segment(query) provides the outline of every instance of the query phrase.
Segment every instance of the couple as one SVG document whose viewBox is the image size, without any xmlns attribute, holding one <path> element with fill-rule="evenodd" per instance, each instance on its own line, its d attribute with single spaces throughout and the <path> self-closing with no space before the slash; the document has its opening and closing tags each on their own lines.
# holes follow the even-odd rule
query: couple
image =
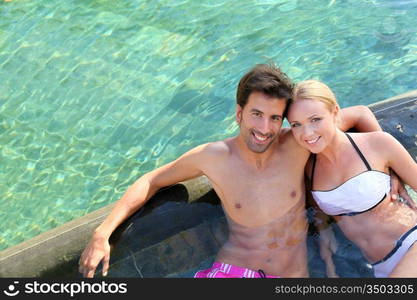
<svg viewBox="0 0 417 300">
<path fill-rule="evenodd" d="M 197 272 L 195 277 L 308 277 L 306 236 L 308 224 L 306 214 L 305 170 L 315 169 L 313 188 L 318 189 L 332 189 L 362 170 L 359 155 L 348 147 L 349 139 L 341 132 L 353 127 L 365 132 L 381 130 L 377 121 L 369 109 L 363 106 L 355 106 L 339 110 L 337 105 L 325 104 L 315 90 L 309 94 L 309 85 L 300 91 L 301 84 L 297 86 L 295 97 L 292 83 L 280 69 L 272 65 L 257 65 L 240 79 L 237 91 L 236 119 L 240 127 L 239 136 L 197 146 L 177 159 L 142 176 L 127 190 L 104 221 L 94 232 L 79 261 L 79 271 L 86 277 L 93 277 L 98 264 L 102 261 L 104 277 L 109 269 L 110 251 L 109 238 L 115 228 L 147 202 L 160 188 L 203 175 L 207 176 L 220 199 L 229 227 L 229 237 L 217 254 L 216 260 L 210 269 Z M 361 194 L 356 188 L 363 185 L 365 189 L 370 188 L 369 182 L 379 186 L 387 180 L 387 195 L 377 207 L 374 216 L 372 210 L 357 216 L 340 216 L 340 222 L 345 225 L 348 236 L 358 243 L 364 253 L 374 262 L 384 258 L 402 238 L 409 240 L 408 230 L 417 223 L 417 214 L 405 204 L 393 200 L 389 192 L 389 177 L 383 176 L 391 166 L 406 182 L 416 189 L 417 166 L 404 149 L 390 136 L 381 132 L 351 134 L 373 169 L 365 174 L 377 173 L 382 176 L 362 175 L 357 183 L 348 183 L 354 186 L 347 190 L 350 194 L 343 195 L 341 206 L 356 212 L 358 207 L 373 206 L 376 191 L 365 191 Z M 390 255 L 398 260 L 396 274 L 417 276 L 417 269 L 408 262 L 417 256 L 417 246 L 411 247 L 400 257 L 396 254 Z M 329 206 L 341 200 L 336 196 L 318 196 Z M 292 129 L 281 128 L 283 119 L 288 116 Z M 314 165 L 310 157 L 310 151 L 317 153 Z M 356 225 L 355 220 L 363 217 L 360 224 Z M 290 98 L 294 98 L 294 103 L 288 106 Z M 358 182 L 371 177 L 366 183 Z M 361 226 L 360 234 L 356 226 Z"/>
</svg>

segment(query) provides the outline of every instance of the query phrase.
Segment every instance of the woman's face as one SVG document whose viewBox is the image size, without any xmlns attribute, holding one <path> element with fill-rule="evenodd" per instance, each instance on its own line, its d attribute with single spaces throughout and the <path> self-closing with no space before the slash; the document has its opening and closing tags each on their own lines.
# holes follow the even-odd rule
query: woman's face
<svg viewBox="0 0 417 300">
<path fill-rule="evenodd" d="M 299 144 L 313 153 L 318 153 L 323 151 L 331 142 L 335 133 L 336 127 L 336 118 L 338 110 L 337 105 L 332 112 L 325 103 L 317 100 L 298 100 L 291 104 L 288 113 L 288 120 L 291 126 L 293 135 Z"/>
</svg>

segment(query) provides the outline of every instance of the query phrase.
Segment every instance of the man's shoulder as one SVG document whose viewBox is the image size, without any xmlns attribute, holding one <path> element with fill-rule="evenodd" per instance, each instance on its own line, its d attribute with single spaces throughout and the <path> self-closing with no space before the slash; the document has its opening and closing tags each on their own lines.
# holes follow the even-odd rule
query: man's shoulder
<svg viewBox="0 0 417 300">
<path fill-rule="evenodd" d="M 290 128 L 282 128 L 280 134 L 280 139 L 281 143 L 286 144 L 290 144 L 298 148 L 302 148 L 297 142 Z"/>
<path fill-rule="evenodd" d="M 201 153 L 202 154 L 210 156 L 214 155 L 217 156 L 221 156 L 226 155 L 230 153 L 231 145 L 231 139 L 225 139 L 227 140 L 216 141 L 207 143 L 196 147 L 195 149 Z"/>
<path fill-rule="evenodd" d="M 185 164 L 189 166 L 193 166 L 201 169 L 202 170 L 206 169 L 209 165 L 217 164 L 221 160 L 223 160 L 227 157 L 228 149 L 227 143 L 223 141 L 219 141 L 217 142 L 211 142 L 203 144 L 196 146 L 185 153 L 175 160 L 175 163 Z"/>
<path fill-rule="evenodd" d="M 292 133 L 290 128 L 282 128 L 280 133 L 278 146 L 281 148 L 287 149 L 291 150 L 287 153 L 293 153 L 298 155 L 302 155 L 306 157 L 308 157 L 310 153 L 308 150 L 299 145 L 294 136 Z"/>
</svg>

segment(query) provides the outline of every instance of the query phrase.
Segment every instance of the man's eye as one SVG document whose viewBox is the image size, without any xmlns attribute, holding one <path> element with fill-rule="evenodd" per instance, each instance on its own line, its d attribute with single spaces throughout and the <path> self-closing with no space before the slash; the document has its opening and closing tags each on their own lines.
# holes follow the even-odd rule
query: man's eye
<svg viewBox="0 0 417 300">
<path fill-rule="evenodd" d="M 314 118 L 313 117 L 312 122 L 317 122 L 321 120 L 321 118 Z"/>
</svg>

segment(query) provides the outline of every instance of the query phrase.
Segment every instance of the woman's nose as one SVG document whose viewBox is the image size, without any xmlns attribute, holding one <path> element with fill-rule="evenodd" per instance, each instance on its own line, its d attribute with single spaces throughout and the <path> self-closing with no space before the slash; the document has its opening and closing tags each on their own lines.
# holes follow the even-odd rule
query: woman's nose
<svg viewBox="0 0 417 300">
<path fill-rule="evenodd" d="M 303 133 L 304 137 L 308 137 L 312 135 L 314 132 L 314 130 L 310 127 L 312 126 L 305 125 L 307 126 L 303 126 Z"/>
</svg>

